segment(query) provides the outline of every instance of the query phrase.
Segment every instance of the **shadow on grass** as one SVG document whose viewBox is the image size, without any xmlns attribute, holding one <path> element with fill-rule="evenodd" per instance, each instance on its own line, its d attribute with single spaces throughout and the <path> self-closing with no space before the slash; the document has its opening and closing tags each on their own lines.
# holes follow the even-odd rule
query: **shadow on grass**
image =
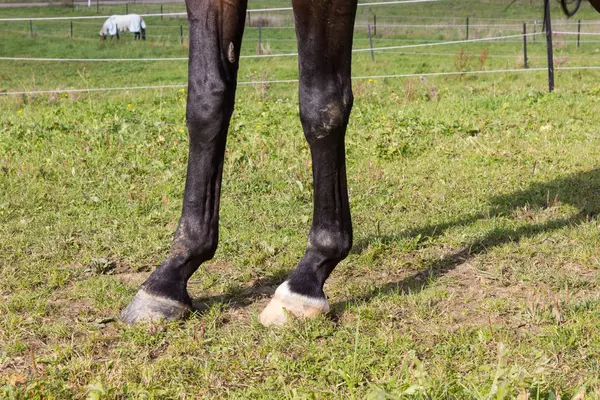
<svg viewBox="0 0 600 400">
<path fill-rule="evenodd" d="M 556 219 L 540 224 L 534 224 L 514 229 L 493 229 L 482 238 L 425 266 L 422 270 L 399 281 L 390 282 L 371 289 L 357 296 L 333 304 L 332 309 L 333 319 L 338 318 L 349 304 L 368 301 L 377 296 L 397 292 L 404 293 L 421 291 L 441 276 L 477 255 L 486 253 L 490 248 L 513 242 L 545 232 L 550 232 L 588 220 L 600 213 L 600 168 L 573 174 L 544 183 L 536 183 L 528 189 L 494 197 L 489 201 L 489 213 L 462 218 L 443 224 L 431 225 L 393 235 L 371 236 L 355 244 L 352 253 L 357 254 L 364 252 L 370 244 L 376 241 L 386 244 L 391 244 L 401 238 L 420 236 L 433 239 L 439 237 L 446 231 L 456 227 L 469 225 L 480 220 L 509 215 L 526 206 L 532 210 L 548 208 L 558 201 L 569 204 L 581 211 L 572 217 Z M 284 281 L 288 272 L 284 270 L 280 270 L 272 275 L 258 280 L 249 287 L 231 291 L 222 295 L 195 299 L 194 303 L 199 312 L 217 303 L 226 303 L 232 308 L 247 307 L 258 299 L 271 296 L 278 285 Z"/>
<path fill-rule="evenodd" d="M 449 229 L 474 223 L 479 220 L 508 215 L 526 206 L 533 210 L 548 208 L 558 201 L 572 205 L 580 212 L 568 218 L 560 218 L 540 224 L 534 224 L 514 229 L 493 229 L 483 237 L 444 257 L 427 265 L 421 270 L 399 281 L 391 282 L 371 289 L 359 295 L 337 303 L 332 306 L 334 318 L 340 316 L 349 304 L 368 301 L 377 296 L 398 292 L 403 293 L 421 291 L 441 276 L 477 255 L 486 253 L 490 248 L 512 242 L 517 242 L 522 239 L 587 221 L 600 213 L 600 168 L 588 171 L 576 173 L 547 182 L 534 184 L 528 189 L 494 197 L 489 201 L 490 209 L 489 214 L 472 216 L 439 225 L 433 225 L 392 235 L 368 237 L 356 244 L 353 252 L 360 254 L 372 243 L 376 241 L 386 244 L 391 244 L 401 238 L 420 236 L 433 239 L 440 236 Z"/>
<path fill-rule="evenodd" d="M 272 296 L 276 289 L 285 279 L 290 271 L 280 269 L 269 276 L 258 279 L 248 287 L 242 288 L 236 288 L 228 292 L 221 295 L 204 297 L 193 299 L 193 306 L 196 312 L 202 313 L 215 304 L 227 304 L 229 308 L 245 308 L 259 299 Z"/>
</svg>

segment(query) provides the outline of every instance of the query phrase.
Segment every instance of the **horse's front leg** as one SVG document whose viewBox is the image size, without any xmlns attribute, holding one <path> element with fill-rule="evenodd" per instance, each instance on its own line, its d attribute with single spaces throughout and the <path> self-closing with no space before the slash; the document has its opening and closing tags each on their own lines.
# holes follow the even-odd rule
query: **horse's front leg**
<svg viewBox="0 0 600 400">
<path fill-rule="evenodd" d="M 340 0 L 320 1 L 293 0 L 299 52 L 300 86 L 299 90 L 300 114 L 305 136 L 310 148 L 313 166 L 314 196 L 313 220 L 304 257 L 282 285 L 278 287 L 272 300 L 259 317 L 263 325 L 282 324 L 287 320 L 285 310 L 300 317 L 309 317 L 326 312 L 330 309 L 323 290 L 324 283 L 337 264 L 346 257 L 352 246 L 352 230 L 346 182 L 345 151 L 344 138 L 353 100 L 351 86 L 351 53 L 353 29 L 356 9 L 356 0 Z"/>
<path fill-rule="evenodd" d="M 190 141 L 187 174 L 182 213 L 169 256 L 150 276 L 141 286 L 136 296 L 120 315 L 123 320 L 130 323 L 142 320 L 166 319 L 170 320 L 182 318 L 191 310 L 192 304 L 187 291 L 187 281 L 202 263 L 212 258 L 217 248 L 220 192 L 223 163 L 227 132 L 234 105 L 240 46 L 245 22 L 246 0 L 187 0 L 190 42 L 187 120 Z"/>
</svg>

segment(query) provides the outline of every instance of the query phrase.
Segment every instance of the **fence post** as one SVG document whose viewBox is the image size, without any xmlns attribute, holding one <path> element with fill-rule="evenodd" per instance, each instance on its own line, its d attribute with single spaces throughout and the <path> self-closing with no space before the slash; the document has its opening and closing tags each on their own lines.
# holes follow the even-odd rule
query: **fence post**
<svg viewBox="0 0 600 400">
<path fill-rule="evenodd" d="M 99 0 L 96 0 L 96 8 L 97 8 L 96 12 L 99 13 Z"/>
<path fill-rule="evenodd" d="M 578 27 L 577 44 L 577 48 L 581 47 L 580 46 L 580 42 L 581 26 L 581 20 L 578 20 Z"/>
<path fill-rule="evenodd" d="M 247 21 L 248 26 L 251 26 L 251 14 L 249 10 L 247 12 L 248 23 Z"/>
<path fill-rule="evenodd" d="M 30 36 L 33 36 L 33 33 L 32 20 L 28 21 L 30 22 Z"/>
<path fill-rule="evenodd" d="M 163 20 L 163 6 L 161 3 L 161 7 L 160 9 L 161 11 L 160 10 L 161 16 L 161 20 Z"/>
<path fill-rule="evenodd" d="M 258 27 L 258 54 L 261 55 L 263 54 L 262 39 L 262 27 L 260 24 Z"/>
<path fill-rule="evenodd" d="M 537 24 L 537 20 L 534 20 L 533 37 L 533 42 L 536 42 Z"/>
<path fill-rule="evenodd" d="M 180 27 L 180 41 L 183 46 L 184 41 L 183 36 L 183 28 L 181 24 Z"/>
<path fill-rule="evenodd" d="M 371 55 L 372 61 L 375 61 L 374 54 L 372 38 L 371 30 L 371 26 L 372 25 L 368 24 L 369 44 L 370 42 Z"/>
<path fill-rule="evenodd" d="M 554 70 L 553 59 L 552 36 L 551 19 L 550 8 L 550 4 L 549 0 L 544 0 L 545 8 L 545 25 L 547 49 L 547 60 L 548 74 L 549 90 L 551 93 L 554 89 Z"/>
<path fill-rule="evenodd" d="M 128 9 L 128 3 L 125 4 L 126 8 L 126 14 L 125 12 L 126 15 L 129 14 Z"/>
<path fill-rule="evenodd" d="M 466 17 L 466 40 L 470 39 L 469 38 L 469 17 Z"/>
<path fill-rule="evenodd" d="M 70 36 L 72 40 L 73 38 L 73 21 L 71 21 L 70 24 Z"/>
<path fill-rule="evenodd" d="M 373 14 L 373 36 L 376 36 L 377 35 L 376 26 L 376 16 L 377 15 Z"/>
<path fill-rule="evenodd" d="M 527 34 L 526 23 L 523 23 L 523 41 L 524 61 L 524 68 L 527 69 L 528 69 L 527 50 Z"/>
</svg>

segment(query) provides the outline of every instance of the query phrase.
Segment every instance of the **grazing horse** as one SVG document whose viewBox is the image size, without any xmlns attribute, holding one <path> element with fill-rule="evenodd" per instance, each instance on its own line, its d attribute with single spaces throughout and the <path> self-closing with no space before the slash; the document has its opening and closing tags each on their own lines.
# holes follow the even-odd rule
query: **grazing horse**
<svg viewBox="0 0 600 400">
<path fill-rule="evenodd" d="M 345 134 L 353 102 L 351 83 L 351 52 L 357 0 L 292 0 L 299 55 L 299 90 L 300 120 L 311 152 L 314 188 L 314 203 L 313 218 L 304 255 L 296 267 L 276 290 L 270 302 L 258 317 L 264 325 L 284 324 L 290 314 L 299 317 L 312 317 L 326 312 L 330 309 L 322 286 L 338 263 L 346 257 L 352 247 L 352 228 L 347 189 L 345 157 Z M 189 134 L 189 154 L 182 212 L 169 255 L 140 287 L 136 295 L 120 315 L 127 323 L 159 319 L 173 320 L 183 318 L 193 309 L 186 283 L 202 263 L 212 258 L 217 248 L 221 181 L 227 133 L 234 106 L 240 51 L 248 0 L 186 0 L 190 43 L 187 110 L 186 115 Z"/>
<path fill-rule="evenodd" d="M 105 40 L 107 35 L 110 35 L 111 39 L 116 35 L 119 40 L 119 32 L 129 31 L 135 33 L 134 40 L 139 39 L 146 40 L 146 24 L 142 17 L 136 14 L 129 14 L 127 15 L 114 15 L 109 17 L 104 23 L 100 32 L 101 39 Z"/>
</svg>

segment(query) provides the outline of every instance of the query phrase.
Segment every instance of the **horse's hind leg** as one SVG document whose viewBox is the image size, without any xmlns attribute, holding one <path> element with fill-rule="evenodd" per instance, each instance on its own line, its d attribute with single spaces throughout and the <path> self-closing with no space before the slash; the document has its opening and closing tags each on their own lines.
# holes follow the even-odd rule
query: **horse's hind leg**
<svg viewBox="0 0 600 400">
<path fill-rule="evenodd" d="M 314 196 L 313 220 L 305 254 L 297 267 L 276 291 L 274 297 L 259 317 L 262 324 L 283 324 L 286 320 L 285 310 L 299 317 L 310 317 L 328 311 L 329 307 L 323 291 L 324 283 L 337 264 L 347 256 L 352 244 L 352 230 L 346 182 L 345 153 L 344 138 L 353 100 L 351 88 L 351 56 L 352 38 L 356 7 L 356 0 L 293 0 L 299 52 L 300 86 L 299 90 L 300 114 L 305 136 L 310 148 L 313 166 Z"/>
<path fill-rule="evenodd" d="M 191 309 L 191 300 L 186 289 L 188 280 L 202 263 L 212 258 L 217 248 L 220 190 L 227 131 L 234 106 L 239 54 L 245 19 L 247 0 L 187 0 L 190 40 L 187 122 L 190 141 L 187 174 L 182 213 L 169 256 L 150 276 L 141 286 L 136 296 L 121 314 L 122 319 L 130 323 L 143 320 L 165 319 L 169 320 L 183 318 Z"/>
</svg>

